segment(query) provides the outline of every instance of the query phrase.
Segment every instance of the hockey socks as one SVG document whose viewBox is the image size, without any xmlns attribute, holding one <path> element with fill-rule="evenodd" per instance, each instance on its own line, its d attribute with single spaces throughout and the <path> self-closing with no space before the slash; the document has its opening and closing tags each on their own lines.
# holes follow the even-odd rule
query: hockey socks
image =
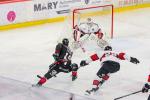
<svg viewBox="0 0 150 100">
<path fill-rule="evenodd" d="M 72 81 L 73 81 L 77 79 L 77 71 L 72 71 Z"/>
<path fill-rule="evenodd" d="M 48 80 L 44 77 L 42 77 L 39 75 L 36 76 L 41 79 L 39 81 L 36 85 L 37 86 L 41 86 Z"/>
</svg>

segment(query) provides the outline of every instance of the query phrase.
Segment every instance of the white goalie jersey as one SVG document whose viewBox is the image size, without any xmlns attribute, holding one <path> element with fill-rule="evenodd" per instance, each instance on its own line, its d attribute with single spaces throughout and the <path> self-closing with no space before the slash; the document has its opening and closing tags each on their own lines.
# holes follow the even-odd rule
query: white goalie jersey
<svg viewBox="0 0 150 100">
<path fill-rule="evenodd" d="M 103 36 L 103 32 L 102 34 L 101 29 L 98 24 L 97 24 L 93 22 L 92 22 L 90 18 L 89 19 L 88 17 L 87 22 L 80 23 L 79 25 L 76 25 L 74 33 L 75 37 L 76 37 L 76 41 L 79 41 L 81 37 L 85 35 L 86 33 L 88 35 L 93 34 L 97 35 L 97 37 L 101 39 Z"/>
<path fill-rule="evenodd" d="M 80 24 L 75 26 L 74 35 L 74 40 L 76 41 L 75 48 L 77 48 L 83 44 L 87 41 L 92 40 L 96 41 L 98 46 L 103 49 L 105 46 L 109 46 L 108 45 L 107 41 L 103 40 L 102 37 L 103 39 L 103 34 L 100 27 L 99 26 L 99 25 L 93 22 L 92 21 L 90 17 L 89 19 L 88 17 L 87 22 L 80 23 Z M 80 42 L 80 45 L 77 44 Z"/>
<path fill-rule="evenodd" d="M 84 34 L 89 34 L 98 32 L 100 30 L 98 24 L 94 23 L 80 23 L 79 27 L 78 25 L 79 31 L 80 31 Z"/>
</svg>

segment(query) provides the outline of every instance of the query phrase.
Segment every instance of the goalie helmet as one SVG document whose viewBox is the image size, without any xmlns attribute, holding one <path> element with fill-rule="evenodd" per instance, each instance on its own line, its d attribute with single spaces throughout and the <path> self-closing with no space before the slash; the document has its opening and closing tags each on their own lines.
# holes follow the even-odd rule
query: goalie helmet
<svg viewBox="0 0 150 100">
<path fill-rule="evenodd" d="M 65 37 L 62 41 L 62 45 L 63 44 L 67 46 L 69 45 L 69 40 L 66 38 Z"/>
<path fill-rule="evenodd" d="M 91 18 L 87 18 L 87 24 L 91 24 L 92 23 L 92 19 Z"/>
</svg>

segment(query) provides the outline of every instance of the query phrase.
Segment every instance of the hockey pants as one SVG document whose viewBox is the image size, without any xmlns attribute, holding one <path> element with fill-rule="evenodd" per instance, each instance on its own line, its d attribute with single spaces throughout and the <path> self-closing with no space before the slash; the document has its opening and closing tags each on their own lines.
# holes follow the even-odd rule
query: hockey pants
<svg viewBox="0 0 150 100">
<path fill-rule="evenodd" d="M 71 67 L 69 63 L 69 65 L 65 65 L 62 63 L 60 64 L 55 64 L 52 66 L 50 68 L 46 74 L 43 76 L 47 79 L 50 79 L 51 78 L 57 74 L 61 72 L 67 73 L 71 72 L 72 68 Z"/>
<path fill-rule="evenodd" d="M 97 71 L 97 76 L 101 78 L 103 75 L 107 75 L 109 73 L 114 73 L 120 70 L 120 64 L 116 62 L 112 61 L 106 61 L 104 62 L 103 62 L 102 66 L 98 72 Z"/>
</svg>

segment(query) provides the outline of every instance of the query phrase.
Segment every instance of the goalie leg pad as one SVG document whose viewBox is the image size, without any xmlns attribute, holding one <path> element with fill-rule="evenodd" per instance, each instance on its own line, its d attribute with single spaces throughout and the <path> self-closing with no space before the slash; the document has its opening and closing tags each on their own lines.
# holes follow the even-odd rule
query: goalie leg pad
<svg viewBox="0 0 150 100">
<path fill-rule="evenodd" d="M 72 42 L 71 46 L 73 49 L 77 49 L 80 48 L 80 45 L 78 41 L 73 41 L 75 42 Z"/>
<path fill-rule="evenodd" d="M 98 38 L 95 34 L 91 34 L 88 39 L 89 40 L 95 41 L 100 48 L 104 49 L 104 47 L 109 45 L 108 42 L 102 39 Z"/>
<path fill-rule="evenodd" d="M 98 39 L 97 41 L 97 45 L 101 48 L 103 49 L 107 46 L 109 45 L 108 42 L 102 39 Z"/>
<path fill-rule="evenodd" d="M 81 44 L 82 46 L 85 42 L 86 44 L 87 39 L 88 41 L 89 36 L 90 35 L 86 34 L 79 39 L 79 40 L 72 42 L 72 45 L 71 45 L 73 49 L 77 49 L 81 47 Z"/>
</svg>

